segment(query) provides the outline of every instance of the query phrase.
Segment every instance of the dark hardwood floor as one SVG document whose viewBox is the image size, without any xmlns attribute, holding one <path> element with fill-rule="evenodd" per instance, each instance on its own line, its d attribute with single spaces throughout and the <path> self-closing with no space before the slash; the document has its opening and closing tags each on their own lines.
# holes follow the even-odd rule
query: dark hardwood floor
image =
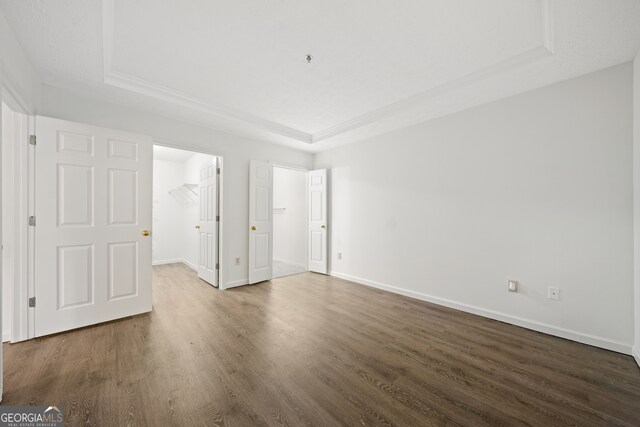
<svg viewBox="0 0 640 427">
<path fill-rule="evenodd" d="M 640 425 L 640 370 L 631 357 L 560 339 L 488 319 L 354 284 L 343 280 L 309 273 L 227 291 L 219 291 L 199 281 L 192 270 L 180 264 L 154 267 L 154 309 L 152 313 L 5 347 L 4 404 L 64 405 L 68 424 L 110 426 L 137 425 L 161 426 L 170 425 L 486 425 Z"/>
</svg>

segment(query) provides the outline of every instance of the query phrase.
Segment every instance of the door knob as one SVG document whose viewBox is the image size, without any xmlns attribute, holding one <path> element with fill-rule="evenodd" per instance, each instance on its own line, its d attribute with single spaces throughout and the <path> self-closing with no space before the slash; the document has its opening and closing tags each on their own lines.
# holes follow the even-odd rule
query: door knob
<svg viewBox="0 0 640 427">
<path fill-rule="evenodd" d="M 195 229 L 199 230 L 200 229 L 200 225 L 196 225 L 195 228 Z"/>
<path fill-rule="evenodd" d="M 150 232 L 147 230 L 143 230 L 141 233 L 142 236 L 146 237 L 150 235 Z"/>
<path fill-rule="evenodd" d="M 251 229 L 253 231 L 257 230 L 257 227 L 256 226 L 252 226 Z"/>
<path fill-rule="evenodd" d="M 323 225 L 320 227 L 324 229 L 327 227 L 324 225 Z"/>
</svg>

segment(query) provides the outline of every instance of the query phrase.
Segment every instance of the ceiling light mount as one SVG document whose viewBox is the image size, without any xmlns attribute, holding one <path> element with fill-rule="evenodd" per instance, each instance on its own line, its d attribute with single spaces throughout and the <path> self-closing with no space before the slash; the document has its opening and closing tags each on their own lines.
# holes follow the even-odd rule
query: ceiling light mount
<svg viewBox="0 0 640 427">
<path fill-rule="evenodd" d="M 305 57 L 305 59 L 307 63 L 311 63 L 312 58 L 313 59 L 312 55 L 308 54 Z"/>
</svg>

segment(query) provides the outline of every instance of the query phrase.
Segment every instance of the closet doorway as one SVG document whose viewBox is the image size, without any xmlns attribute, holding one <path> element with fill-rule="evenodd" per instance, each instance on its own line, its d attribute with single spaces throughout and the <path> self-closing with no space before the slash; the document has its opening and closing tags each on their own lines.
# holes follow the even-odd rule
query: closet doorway
<svg viewBox="0 0 640 427">
<path fill-rule="evenodd" d="M 273 173 L 273 278 L 282 277 L 302 273 L 308 271 L 308 244 L 307 240 L 308 232 L 308 206 L 307 195 L 308 171 L 279 166 L 274 166 Z"/>
<path fill-rule="evenodd" d="M 198 273 L 199 278 L 209 284 L 217 287 L 219 283 L 220 188 L 220 158 L 212 155 L 162 146 L 154 145 L 153 168 L 153 218 L 152 255 L 153 265 L 183 263 Z"/>
<path fill-rule="evenodd" d="M 328 189 L 328 169 L 320 169 L 311 171 L 278 165 L 265 161 L 251 160 L 249 170 L 249 262 L 248 285 L 308 271 L 324 274 L 328 274 Z"/>
</svg>

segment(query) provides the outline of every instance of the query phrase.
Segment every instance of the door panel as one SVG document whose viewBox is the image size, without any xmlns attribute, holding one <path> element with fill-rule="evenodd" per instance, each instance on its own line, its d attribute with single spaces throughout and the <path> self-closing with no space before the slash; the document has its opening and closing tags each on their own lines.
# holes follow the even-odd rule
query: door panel
<svg viewBox="0 0 640 427">
<path fill-rule="evenodd" d="M 36 120 L 35 212 L 36 216 L 35 239 L 35 335 L 40 336 L 151 311 L 151 239 L 141 231 L 151 229 L 151 201 L 152 151 L 150 138 L 137 135 L 39 116 Z"/>
<path fill-rule="evenodd" d="M 138 291 L 138 265 L 135 261 L 138 257 L 138 246 L 137 242 L 125 242 L 121 243 L 113 243 L 109 244 L 108 274 L 109 295 L 107 299 L 112 300 L 136 295 Z"/>
<path fill-rule="evenodd" d="M 135 225 L 138 221 L 137 215 L 138 211 L 138 172 L 134 170 L 130 170 L 108 169 L 108 199 L 109 225 Z"/>
<path fill-rule="evenodd" d="M 328 268 L 328 260 L 327 235 L 328 231 L 327 210 L 327 169 L 309 171 L 309 271 L 327 274 Z"/>
<path fill-rule="evenodd" d="M 119 140 L 109 139 L 108 142 L 109 151 L 108 154 L 110 158 L 117 158 L 135 161 L 139 160 L 138 159 L 138 144 L 127 141 L 123 141 Z"/>
<path fill-rule="evenodd" d="M 94 190 L 94 167 L 63 164 L 59 164 L 57 176 L 58 184 L 58 225 L 62 227 L 83 226 L 92 226 L 94 223 L 93 208 Z"/>
<path fill-rule="evenodd" d="M 201 165 L 200 170 L 199 199 L 200 197 L 199 212 L 200 221 L 199 228 L 199 250 L 198 273 L 199 278 L 217 287 L 216 260 L 216 255 L 217 211 L 217 156 Z"/>
<path fill-rule="evenodd" d="M 93 245 L 77 245 L 73 246 L 59 246 L 57 251 L 58 273 L 57 288 L 58 302 L 58 309 L 65 309 L 94 303 L 94 276 L 93 272 L 94 258 L 94 249 Z"/>
<path fill-rule="evenodd" d="M 272 279 L 272 253 L 273 235 L 272 206 L 273 168 L 270 163 L 258 161 L 251 161 L 250 168 L 249 211 L 249 284 Z"/>
</svg>

